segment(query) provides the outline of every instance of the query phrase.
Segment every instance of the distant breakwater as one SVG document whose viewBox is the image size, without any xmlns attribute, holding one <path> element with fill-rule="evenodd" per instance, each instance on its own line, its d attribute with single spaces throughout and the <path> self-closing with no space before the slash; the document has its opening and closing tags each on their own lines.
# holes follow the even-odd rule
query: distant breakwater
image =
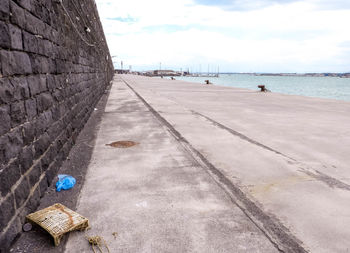
<svg viewBox="0 0 350 253">
<path fill-rule="evenodd" d="M 193 82 L 204 83 L 207 79 L 215 85 L 219 85 L 257 90 L 258 90 L 257 85 L 264 85 L 273 92 L 284 93 L 282 94 L 299 95 L 313 97 L 333 99 L 348 101 L 350 101 L 350 78 L 342 78 L 331 76 L 311 76 L 307 74 L 268 74 L 270 75 L 262 74 L 220 74 L 219 77 L 196 77 L 180 76 L 175 79 Z"/>
</svg>

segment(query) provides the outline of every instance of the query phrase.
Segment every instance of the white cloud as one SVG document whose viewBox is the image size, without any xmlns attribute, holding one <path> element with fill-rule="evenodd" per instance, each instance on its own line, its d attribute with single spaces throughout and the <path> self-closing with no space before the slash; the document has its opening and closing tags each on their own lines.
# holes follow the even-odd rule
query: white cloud
<svg viewBox="0 0 350 253">
<path fill-rule="evenodd" d="M 350 71 L 350 59 L 343 56 L 349 54 L 349 48 L 343 46 L 350 40 L 350 35 L 347 31 L 347 26 L 350 22 L 350 9 L 324 9 L 325 1 L 321 4 L 316 0 L 293 2 L 285 4 L 272 4 L 259 9 L 240 11 L 227 10 L 217 6 L 198 5 L 190 0 L 151 0 L 147 1 L 135 0 L 124 1 L 118 0 L 96 0 L 101 18 L 112 55 L 117 55 L 119 60 L 123 59 L 126 65 L 133 65 L 135 69 L 150 68 L 157 68 L 160 62 L 171 68 L 189 67 L 198 68 L 199 63 L 206 69 L 207 64 L 220 65 L 222 71 L 250 71 L 275 72 L 340 71 Z"/>
</svg>

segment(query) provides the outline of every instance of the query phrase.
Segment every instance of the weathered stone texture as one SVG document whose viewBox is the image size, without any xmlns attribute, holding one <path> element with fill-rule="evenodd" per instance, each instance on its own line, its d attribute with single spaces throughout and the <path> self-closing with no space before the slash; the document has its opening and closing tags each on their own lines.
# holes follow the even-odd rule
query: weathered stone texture
<svg viewBox="0 0 350 253">
<path fill-rule="evenodd" d="M 0 46 L 4 48 L 10 48 L 11 42 L 11 37 L 8 25 L 4 22 L 0 21 L 0 35 L 1 33 L 0 40 Z"/>
<path fill-rule="evenodd" d="M 11 41 L 11 48 L 19 50 L 22 50 L 23 48 L 22 37 L 22 33 L 21 29 L 15 26 L 16 25 L 9 24 L 9 30 Z"/>
<path fill-rule="evenodd" d="M 76 138 L 112 77 L 113 71 L 111 59 L 94 1 L 90 0 L 71 0 L 56 1 L 27 0 L 0 0 L 0 170 L 0 252 L 5 252 L 12 241 L 20 231 L 25 215 L 34 210 L 62 163 L 67 157 Z M 85 32 L 84 26 L 90 27 L 91 33 Z M 73 17 L 74 26 L 68 16 Z M 62 3 L 66 7 L 68 14 L 64 10 Z"/>
<path fill-rule="evenodd" d="M 6 20 L 4 21 L 8 20 L 9 16 L 9 0 L 1 0 L 0 3 L 0 20 Z"/>
</svg>

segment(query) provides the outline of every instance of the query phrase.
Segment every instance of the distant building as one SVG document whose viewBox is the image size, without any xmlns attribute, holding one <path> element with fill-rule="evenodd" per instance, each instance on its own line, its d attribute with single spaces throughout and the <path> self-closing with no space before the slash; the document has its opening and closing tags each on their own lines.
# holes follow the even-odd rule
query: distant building
<svg viewBox="0 0 350 253">
<path fill-rule="evenodd" d="M 123 70 L 125 69 L 116 69 L 114 70 L 116 74 L 128 74 L 130 71 L 127 69 Z"/>
<path fill-rule="evenodd" d="M 153 73 L 154 76 L 177 76 L 181 74 L 177 72 L 176 72 L 173 70 L 154 70 Z"/>
</svg>

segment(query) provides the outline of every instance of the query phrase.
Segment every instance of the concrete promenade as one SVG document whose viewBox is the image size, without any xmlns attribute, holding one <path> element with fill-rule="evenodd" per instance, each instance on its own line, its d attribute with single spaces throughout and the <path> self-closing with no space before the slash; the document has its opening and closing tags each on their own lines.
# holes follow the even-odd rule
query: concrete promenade
<svg viewBox="0 0 350 253">
<path fill-rule="evenodd" d="M 267 236 L 241 210 L 198 162 L 178 141 L 167 128 L 130 88 L 116 76 L 112 86 L 100 127 L 84 185 L 81 192 L 77 207 L 78 212 L 89 218 L 91 229 L 86 232 L 87 236 L 101 235 L 106 241 L 111 252 L 279 252 Z M 93 252 L 82 232 L 72 232 L 69 237 L 65 252 Z M 105 145 L 120 140 L 134 141 L 140 143 L 130 148 L 116 148 Z M 112 235 L 116 232 L 117 236 Z"/>
<path fill-rule="evenodd" d="M 270 93 L 261 93 L 248 90 L 129 75 L 116 76 L 109 97 L 84 185 L 76 211 L 90 218 L 92 227 L 88 235 L 102 235 L 107 241 L 111 252 L 275 252 L 350 252 L 350 103 L 338 101 Z M 71 233 L 65 252 L 89 252 L 86 240 L 80 233 Z M 138 142 L 136 146 L 125 149 L 119 149 L 104 145 L 119 140 L 130 140 Z M 112 232 L 118 232 L 118 237 L 114 239 Z"/>
</svg>

